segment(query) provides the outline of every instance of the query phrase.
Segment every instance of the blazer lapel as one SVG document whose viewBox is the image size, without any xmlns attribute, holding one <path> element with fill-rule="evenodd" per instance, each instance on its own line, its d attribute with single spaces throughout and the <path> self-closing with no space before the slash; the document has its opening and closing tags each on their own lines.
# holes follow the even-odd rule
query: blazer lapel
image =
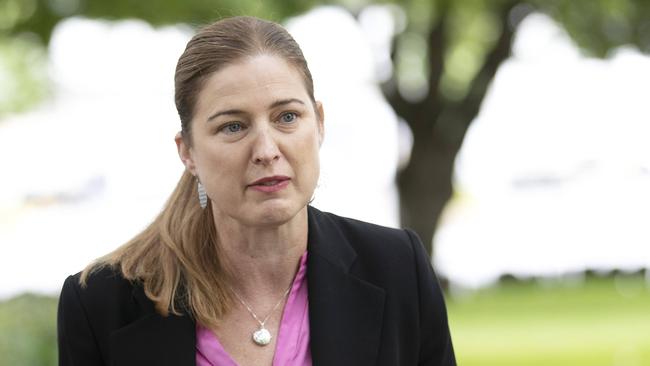
<svg viewBox="0 0 650 366">
<path fill-rule="evenodd" d="M 350 274 L 350 270 L 356 258 L 356 253 L 337 225 L 321 212 L 309 206 L 308 273 L 310 336 L 313 365 L 376 365 L 379 348 L 385 297 L 385 291 Z"/>
<path fill-rule="evenodd" d="M 111 360 L 111 365 L 128 366 L 156 365 L 195 366 L 196 343 L 195 324 L 189 316 L 181 316 L 171 315 L 164 317 L 156 313 L 150 300 L 145 295 L 141 287 L 135 285 L 133 295 L 143 311 L 143 316 L 136 321 L 112 333 L 110 338 Z"/>
</svg>

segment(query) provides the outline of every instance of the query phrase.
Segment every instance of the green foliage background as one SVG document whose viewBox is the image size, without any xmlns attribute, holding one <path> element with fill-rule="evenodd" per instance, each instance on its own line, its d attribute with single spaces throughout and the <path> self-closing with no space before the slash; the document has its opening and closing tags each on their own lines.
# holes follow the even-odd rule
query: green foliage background
<svg viewBox="0 0 650 366">
<path fill-rule="evenodd" d="M 56 335 L 56 314 L 57 298 L 51 297 L 26 294 L 0 303 L 0 366 L 44 366 L 57 364 Z"/>
</svg>

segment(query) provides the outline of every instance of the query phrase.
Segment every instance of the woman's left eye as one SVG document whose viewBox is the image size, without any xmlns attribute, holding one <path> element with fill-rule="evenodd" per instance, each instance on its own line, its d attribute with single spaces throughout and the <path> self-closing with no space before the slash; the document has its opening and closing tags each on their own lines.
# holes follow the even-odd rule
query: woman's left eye
<svg viewBox="0 0 650 366">
<path fill-rule="evenodd" d="M 290 123 L 294 122 L 297 117 L 297 114 L 293 112 L 289 112 L 282 114 L 280 118 L 280 121 L 284 123 Z"/>
</svg>

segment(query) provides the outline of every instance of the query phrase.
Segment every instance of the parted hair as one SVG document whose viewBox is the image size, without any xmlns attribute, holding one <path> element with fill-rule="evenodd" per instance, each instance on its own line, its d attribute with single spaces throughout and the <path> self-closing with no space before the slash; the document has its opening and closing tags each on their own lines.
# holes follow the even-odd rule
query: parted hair
<svg viewBox="0 0 650 366">
<path fill-rule="evenodd" d="M 85 286 L 89 277 L 98 269 L 109 266 L 120 272 L 123 277 L 142 286 L 147 297 L 153 301 L 158 312 L 165 316 L 171 314 L 192 316 L 200 324 L 210 327 L 217 327 L 220 320 L 232 304 L 233 294 L 226 282 L 227 274 L 220 260 L 211 201 L 204 210 L 199 205 L 196 179 L 186 169 L 162 210 L 150 225 L 121 247 L 89 264 L 82 272 L 80 282 Z M 313 80 L 299 45 L 282 26 L 272 22 L 252 17 L 241 16 L 223 19 L 201 28 L 188 43 L 177 64 L 175 75 L 175 102 L 181 124 L 181 135 L 187 145 L 192 146 L 192 121 L 198 95 L 209 76 L 229 65 L 257 55 L 266 54 L 281 57 L 301 74 L 308 94 L 314 104 Z"/>
</svg>

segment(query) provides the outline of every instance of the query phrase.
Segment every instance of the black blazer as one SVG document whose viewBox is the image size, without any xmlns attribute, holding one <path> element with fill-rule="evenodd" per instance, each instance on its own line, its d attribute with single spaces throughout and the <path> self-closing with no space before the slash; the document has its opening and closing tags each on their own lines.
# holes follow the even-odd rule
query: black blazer
<svg viewBox="0 0 650 366">
<path fill-rule="evenodd" d="M 308 258 L 307 268 L 311 351 L 314 365 L 352 366 L 373 365 L 455 365 L 443 296 L 425 251 L 416 235 L 412 231 L 392 229 L 341 217 L 309 207 Z M 155 312 L 153 304 L 145 295 L 141 286 L 126 280 L 113 270 L 105 269 L 91 276 L 85 289 L 79 286 L 79 273 L 65 280 L 59 303 L 58 321 L 59 365 L 91 366 L 106 365 L 132 366 L 154 365 L 195 366 L 195 324 L 189 316 L 161 316 Z"/>
</svg>

